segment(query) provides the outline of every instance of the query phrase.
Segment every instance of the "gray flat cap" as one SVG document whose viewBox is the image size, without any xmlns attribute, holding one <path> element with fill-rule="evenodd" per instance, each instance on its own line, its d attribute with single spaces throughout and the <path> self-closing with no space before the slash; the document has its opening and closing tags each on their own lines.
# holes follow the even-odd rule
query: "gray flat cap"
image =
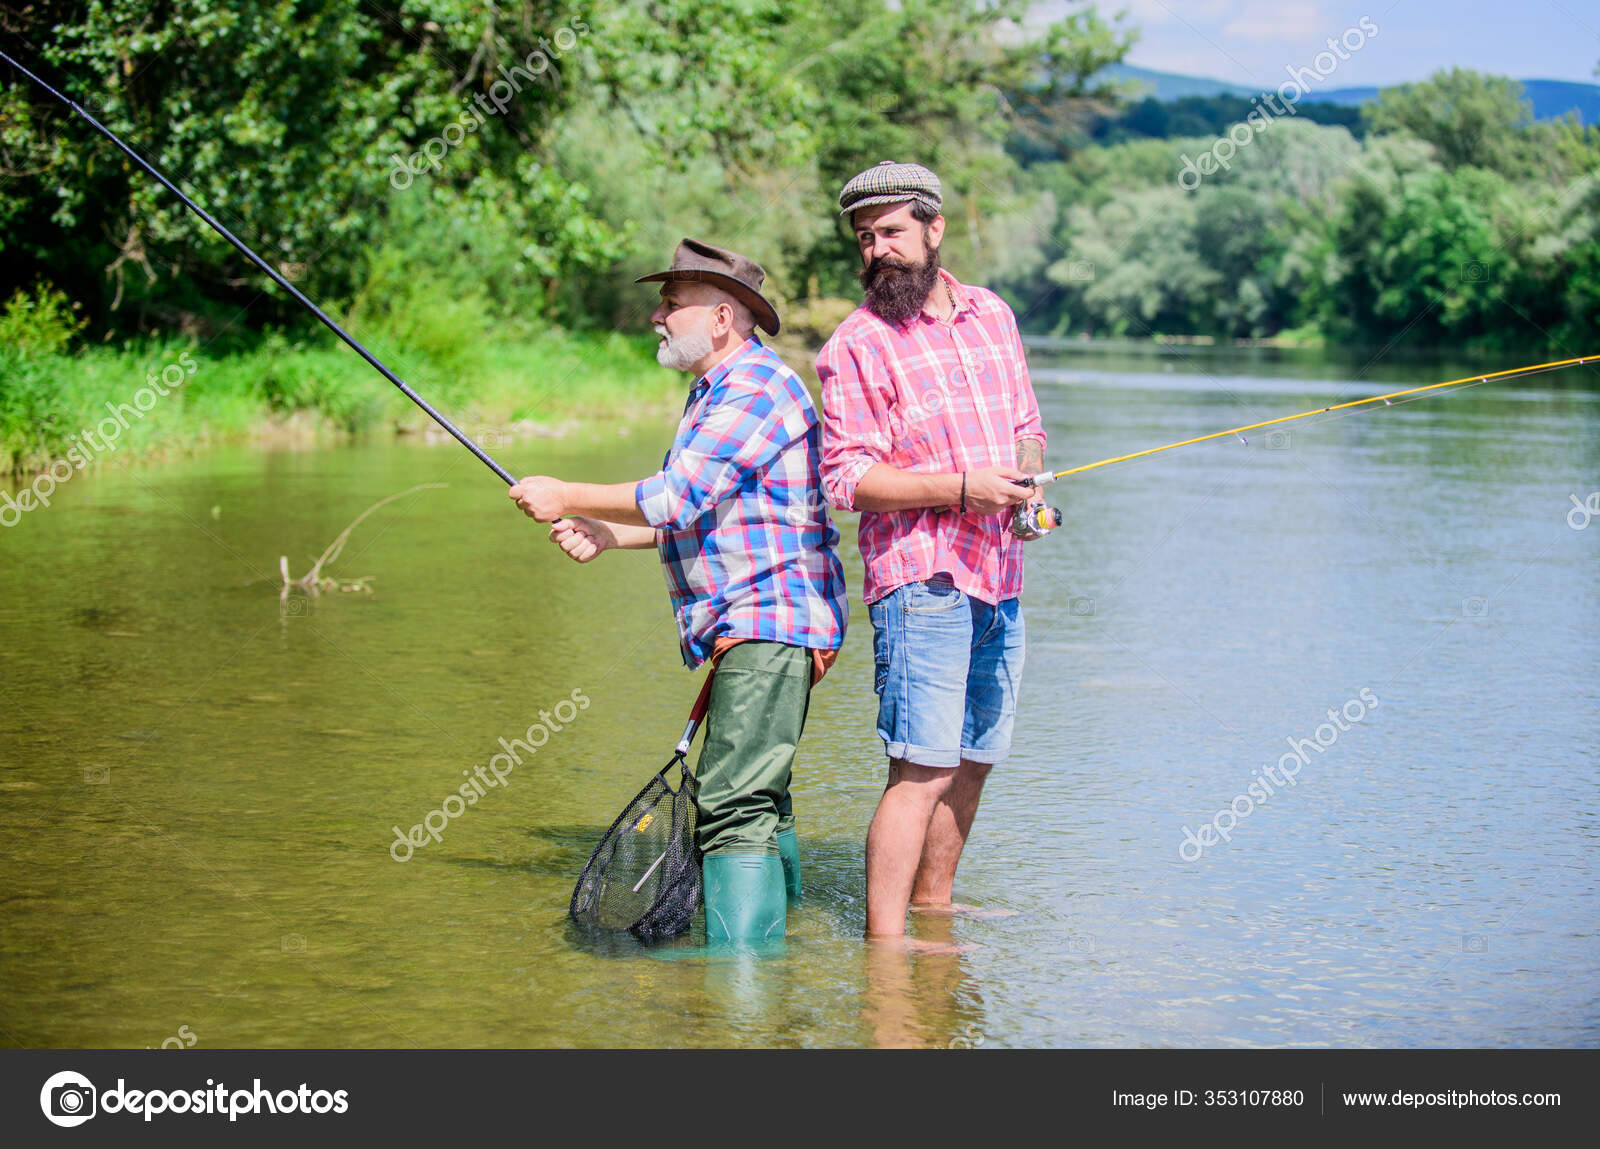
<svg viewBox="0 0 1600 1149">
<path fill-rule="evenodd" d="M 846 215 L 861 207 L 912 201 L 921 202 L 937 212 L 942 209 L 942 187 L 936 173 L 917 163 L 902 163 L 886 160 L 852 177 L 839 193 L 840 215 Z"/>
</svg>

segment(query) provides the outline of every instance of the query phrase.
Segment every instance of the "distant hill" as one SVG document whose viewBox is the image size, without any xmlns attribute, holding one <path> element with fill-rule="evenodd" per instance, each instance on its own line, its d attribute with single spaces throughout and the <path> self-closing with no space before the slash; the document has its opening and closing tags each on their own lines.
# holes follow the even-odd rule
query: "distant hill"
<svg viewBox="0 0 1600 1149">
<path fill-rule="evenodd" d="M 1565 81 L 1529 79 L 1520 81 L 1529 100 L 1536 120 L 1560 119 L 1570 111 L 1576 111 L 1584 124 L 1600 124 L 1600 85 Z M 1376 99 L 1379 90 L 1373 86 L 1332 89 L 1311 95 L 1307 100 L 1319 100 L 1353 107 Z"/>
<path fill-rule="evenodd" d="M 1133 81 L 1143 86 L 1147 94 L 1160 101 L 1170 101 L 1192 96 L 1210 97 L 1219 95 L 1252 96 L 1258 89 L 1213 79 L 1162 72 L 1119 63 L 1105 70 L 1105 75 L 1121 82 Z M 1600 124 L 1600 84 L 1537 79 L 1521 80 L 1537 121 L 1557 119 L 1575 110 L 1584 124 Z M 1348 106 L 1356 106 L 1376 99 L 1378 87 L 1343 87 L 1314 92 L 1306 97 L 1305 102 L 1325 102 Z"/>
<path fill-rule="evenodd" d="M 1088 136 L 1098 144 L 1111 145 L 1138 138 L 1165 139 L 1221 135 L 1250 115 L 1257 105 L 1252 102 L 1257 97 L 1232 94 L 1209 96 L 1190 95 L 1164 101 L 1148 96 L 1124 103 L 1111 114 L 1094 117 L 1087 125 Z M 1302 101 L 1296 108 L 1296 117 L 1308 122 L 1345 128 L 1356 139 L 1364 138 L 1367 126 L 1363 121 L 1360 107 L 1329 102 Z M 1046 157 L 1048 152 L 1031 151 L 1019 145 L 1013 153 L 1030 161 Z"/>
<path fill-rule="evenodd" d="M 1116 64 L 1105 69 L 1103 75 L 1118 81 L 1137 81 L 1147 88 L 1146 94 L 1160 101 L 1168 101 L 1190 96 L 1209 97 L 1219 95 L 1238 95 L 1247 97 L 1256 94 L 1256 89 L 1212 79 L 1164 72 L 1123 64 Z"/>
</svg>

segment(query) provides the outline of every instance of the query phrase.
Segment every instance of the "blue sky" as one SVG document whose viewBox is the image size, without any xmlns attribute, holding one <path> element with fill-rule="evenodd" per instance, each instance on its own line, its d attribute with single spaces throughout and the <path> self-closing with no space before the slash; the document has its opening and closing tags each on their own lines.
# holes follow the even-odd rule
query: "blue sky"
<svg viewBox="0 0 1600 1149">
<path fill-rule="evenodd" d="M 1125 61 L 1134 65 L 1272 88 L 1285 79 L 1287 66 L 1309 65 L 1328 40 L 1358 26 L 1363 15 L 1378 29 L 1327 78 L 1328 87 L 1387 85 L 1423 79 L 1436 70 L 1456 66 L 1513 77 L 1599 82 L 1594 72 L 1600 61 L 1600 7 L 1591 0 L 1525 0 L 1512 4 L 1482 0 L 1375 0 L 1355 4 L 1321 0 L 1101 0 L 1100 11 L 1108 16 L 1123 8 L 1143 34 Z M 1076 6 L 1061 0 L 1036 4 L 1032 19 L 1046 18 Z"/>
</svg>

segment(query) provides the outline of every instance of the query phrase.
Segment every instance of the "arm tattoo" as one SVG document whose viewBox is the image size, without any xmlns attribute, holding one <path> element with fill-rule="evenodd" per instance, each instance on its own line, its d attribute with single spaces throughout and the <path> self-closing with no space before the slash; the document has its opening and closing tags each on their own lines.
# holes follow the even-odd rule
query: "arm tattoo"
<svg viewBox="0 0 1600 1149">
<path fill-rule="evenodd" d="M 1016 450 L 1017 468 L 1032 476 L 1044 470 L 1043 452 L 1040 443 L 1035 439 L 1029 438 L 1016 441 Z"/>
</svg>

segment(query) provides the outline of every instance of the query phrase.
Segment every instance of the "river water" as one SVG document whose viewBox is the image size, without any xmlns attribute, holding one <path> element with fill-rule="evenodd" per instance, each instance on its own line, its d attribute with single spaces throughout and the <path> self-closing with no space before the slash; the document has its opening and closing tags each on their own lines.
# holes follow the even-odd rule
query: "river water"
<svg viewBox="0 0 1600 1149">
<path fill-rule="evenodd" d="M 1584 367 L 1167 453 L 1094 472 L 1051 488 L 1067 525 L 1028 548 L 1028 656 L 1014 757 L 994 772 L 957 883 L 957 898 L 1015 916 L 915 924 L 918 935 L 977 945 L 958 955 L 908 957 L 863 946 L 862 844 L 885 767 L 873 729 L 870 628 L 857 601 L 842 661 L 815 695 L 795 787 L 807 886 L 783 955 L 755 961 L 664 960 L 626 939 L 599 946 L 569 929 L 565 906 L 587 852 L 622 804 L 667 757 L 699 681 L 681 667 L 659 567 L 647 551 L 570 564 L 507 501 L 496 479 L 458 447 L 391 443 L 305 451 L 241 449 L 78 477 L 0 536 L 0 1042 L 16 1047 L 1267 1046 L 1596 1046 L 1599 1042 L 1600 523 L 1582 530 L 1600 482 L 1600 373 Z M 1141 355 L 1068 349 L 1032 353 L 1055 468 L 1260 419 L 1511 363 L 1385 365 L 1198 349 Z M 669 428 L 640 424 L 578 439 L 524 440 L 496 452 L 514 470 L 613 481 L 645 475 L 659 460 Z M 393 841 L 536 721 L 556 729 L 488 794 L 401 862 Z M 370 503 L 423 482 L 450 485 L 413 493 L 366 519 L 327 574 L 372 580 L 364 590 L 279 598 L 279 555 L 297 576 Z M 860 593 L 853 516 L 841 516 L 852 595 Z"/>
</svg>

